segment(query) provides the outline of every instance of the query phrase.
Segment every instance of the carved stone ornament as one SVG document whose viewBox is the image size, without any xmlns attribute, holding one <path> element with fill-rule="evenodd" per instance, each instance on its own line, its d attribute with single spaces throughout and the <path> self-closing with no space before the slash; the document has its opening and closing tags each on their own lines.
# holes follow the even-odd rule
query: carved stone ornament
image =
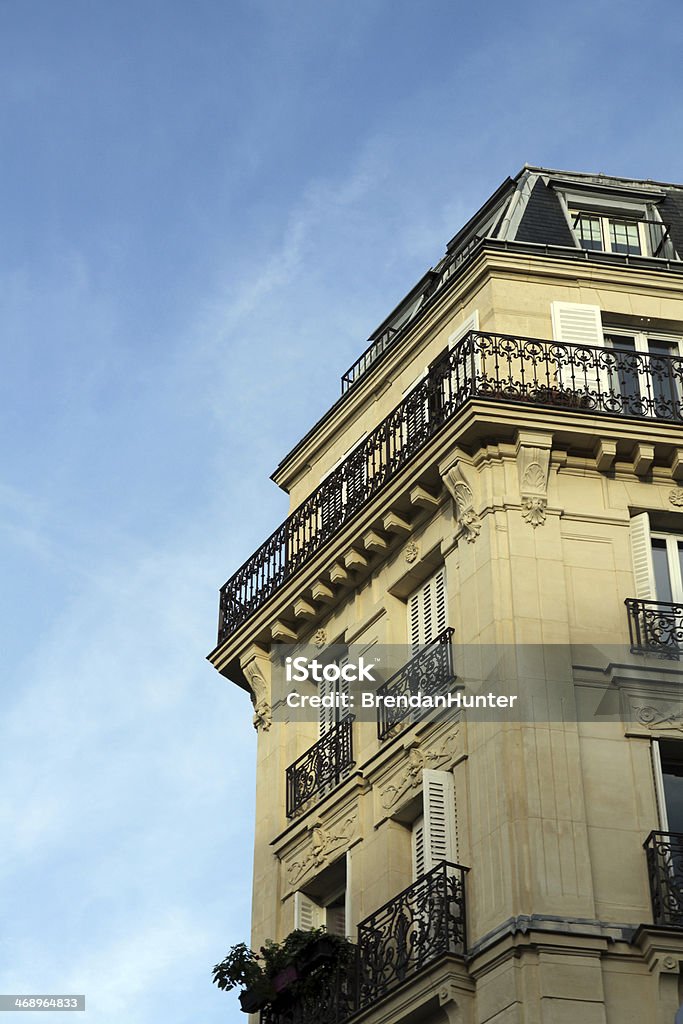
<svg viewBox="0 0 683 1024">
<path fill-rule="evenodd" d="M 287 866 L 287 876 L 289 884 L 294 885 L 311 872 L 318 871 L 328 863 L 332 856 L 349 843 L 355 832 L 357 814 L 355 813 L 346 818 L 343 823 L 329 830 L 318 824 L 311 828 L 306 851 L 302 857 Z"/>
<path fill-rule="evenodd" d="M 671 732 L 683 732 L 683 711 L 677 712 L 666 709 L 662 710 L 650 705 L 633 706 L 632 710 L 636 713 L 637 722 L 651 730 Z"/>
<path fill-rule="evenodd" d="M 518 443 L 517 460 L 520 494 L 523 520 L 531 525 L 534 529 L 546 522 L 547 498 L 547 488 L 550 457 L 550 446 L 546 447 L 530 444 Z"/>
<path fill-rule="evenodd" d="M 327 643 L 327 633 L 325 629 L 321 628 L 314 633 L 312 640 L 313 644 L 317 647 L 320 648 L 324 647 Z"/>
<path fill-rule="evenodd" d="M 474 543 L 481 530 L 481 520 L 474 507 L 474 495 L 472 489 L 466 481 L 460 464 L 456 462 L 443 474 L 443 481 L 453 500 L 456 519 L 460 529 L 469 543 Z"/>
<path fill-rule="evenodd" d="M 421 786 L 423 768 L 435 769 L 454 760 L 458 732 L 457 728 L 451 733 L 437 750 L 427 750 L 423 751 L 418 747 L 413 747 L 409 750 L 407 762 L 400 774 L 381 792 L 381 802 L 383 807 L 388 810 L 396 805 L 404 795 Z"/>
<path fill-rule="evenodd" d="M 534 497 L 530 496 L 522 497 L 522 518 L 534 528 L 546 522 L 546 514 L 547 500 L 541 496 Z"/>
<path fill-rule="evenodd" d="M 683 487 L 678 487 L 673 489 L 669 493 L 669 503 L 677 507 L 683 507 Z"/>
<path fill-rule="evenodd" d="M 253 723 L 255 730 L 261 728 L 265 731 L 269 730 L 272 723 L 272 709 L 269 700 L 269 688 L 254 658 L 244 666 L 244 672 L 250 687 L 250 694 L 254 710 Z"/>
<path fill-rule="evenodd" d="M 406 562 L 410 564 L 414 562 L 418 558 L 419 550 L 417 543 L 411 541 L 404 547 L 404 557 Z"/>
</svg>

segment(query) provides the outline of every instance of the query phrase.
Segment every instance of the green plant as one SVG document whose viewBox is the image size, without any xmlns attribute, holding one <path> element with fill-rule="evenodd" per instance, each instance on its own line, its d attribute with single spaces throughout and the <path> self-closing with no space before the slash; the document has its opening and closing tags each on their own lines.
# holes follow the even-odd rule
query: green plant
<svg viewBox="0 0 683 1024">
<path fill-rule="evenodd" d="M 331 973 L 339 965 L 350 964 L 355 948 L 347 939 L 327 932 L 323 927 L 309 931 L 293 930 L 280 944 L 269 939 L 257 954 L 243 943 L 233 946 L 223 960 L 213 968 L 213 981 L 220 989 L 228 991 L 238 986 L 247 991 L 263 1003 L 271 1002 L 278 996 L 272 981 L 293 965 L 298 969 L 288 989 L 292 995 L 304 994 L 313 989 L 322 977 Z M 313 965 L 307 965 L 307 959 L 324 937 L 329 954 L 324 960 Z"/>
</svg>

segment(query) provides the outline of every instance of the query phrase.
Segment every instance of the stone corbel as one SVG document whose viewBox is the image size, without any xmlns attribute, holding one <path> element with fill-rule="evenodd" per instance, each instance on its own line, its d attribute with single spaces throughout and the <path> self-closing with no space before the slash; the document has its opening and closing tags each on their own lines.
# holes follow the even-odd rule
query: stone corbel
<svg viewBox="0 0 683 1024">
<path fill-rule="evenodd" d="M 460 531 L 469 543 L 474 543 L 481 530 L 481 519 L 474 507 L 474 493 L 464 474 L 461 461 L 457 461 L 443 473 L 443 481 L 453 500 L 456 520 Z"/>
<path fill-rule="evenodd" d="M 523 519 L 535 529 L 546 521 L 548 477 L 553 435 L 531 431 L 519 431 L 517 436 L 516 451 L 519 485 Z"/>
<path fill-rule="evenodd" d="M 250 696 L 254 709 L 253 724 L 255 729 L 269 730 L 272 722 L 271 691 L 270 681 L 271 675 L 271 667 L 269 658 L 261 649 L 253 646 L 247 652 L 240 662 L 250 689 Z"/>
</svg>

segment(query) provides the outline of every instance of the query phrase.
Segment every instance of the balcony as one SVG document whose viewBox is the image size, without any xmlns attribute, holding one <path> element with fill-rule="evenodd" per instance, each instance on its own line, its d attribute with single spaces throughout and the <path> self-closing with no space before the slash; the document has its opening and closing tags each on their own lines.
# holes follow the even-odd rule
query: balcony
<svg viewBox="0 0 683 1024">
<path fill-rule="evenodd" d="M 442 862 L 358 925 L 358 982 L 357 1003 L 359 1010 L 368 1007 L 408 979 L 447 955 L 462 957 L 466 953 L 465 867 Z"/>
<path fill-rule="evenodd" d="M 654 925 L 683 928 L 683 834 L 652 831 L 644 844 L 646 852 Z"/>
<path fill-rule="evenodd" d="M 355 961 L 318 974 L 316 984 L 293 997 L 282 995 L 261 1011 L 260 1024 L 341 1024 L 366 1010 L 379 1000 L 447 956 L 463 958 L 466 952 L 465 867 L 442 862 L 358 925 Z"/>
<path fill-rule="evenodd" d="M 633 599 L 626 599 L 625 604 L 628 612 L 631 652 L 638 654 L 652 654 L 662 657 L 678 659 L 683 651 L 683 604 Z"/>
<path fill-rule="evenodd" d="M 274 532 L 221 589 L 218 642 L 222 642 L 260 608 L 351 521 L 406 466 L 471 399 L 555 409 L 570 409 L 580 414 L 682 423 L 683 357 L 659 355 L 478 332 L 472 332 L 464 337 L 292 514 Z"/>
<path fill-rule="evenodd" d="M 355 961 L 348 965 L 340 964 L 331 972 L 318 972 L 311 987 L 293 997 L 285 993 L 262 1010 L 260 1014 L 260 1024 L 342 1024 L 354 1014 L 356 1002 L 356 965 Z"/>
<path fill-rule="evenodd" d="M 378 704 L 377 733 L 380 741 L 386 738 L 406 719 L 415 714 L 407 702 L 410 697 L 420 693 L 425 697 L 443 693 L 454 677 L 451 642 L 453 628 L 447 628 L 377 690 L 377 695 L 380 700 Z M 390 706 L 395 701 L 390 699 L 387 706 L 384 701 L 387 697 L 396 699 L 396 706 Z"/>
<path fill-rule="evenodd" d="M 326 732 L 323 737 L 290 766 L 286 769 L 286 813 L 288 818 L 293 817 L 310 799 L 327 791 L 338 784 L 344 772 L 353 765 L 352 724 L 355 716 L 349 715 Z"/>
</svg>

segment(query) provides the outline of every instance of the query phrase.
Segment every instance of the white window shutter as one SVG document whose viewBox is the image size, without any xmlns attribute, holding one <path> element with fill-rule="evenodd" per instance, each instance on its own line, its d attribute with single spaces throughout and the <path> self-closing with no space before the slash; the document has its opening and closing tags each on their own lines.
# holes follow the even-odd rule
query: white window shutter
<svg viewBox="0 0 683 1024">
<path fill-rule="evenodd" d="M 437 770 L 425 769 L 423 773 L 424 846 L 424 870 L 428 871 L 440 862 L 445 860 L 453 862 L 457 860 L 454 781 L 451 773 Z"/>
<path fill-rule="evenodd" d="M 476 308 L 470 315 L 448 338 L 449 348 L 454 347 L 465 335 L 471 331 L 479 331 L 479 313 Z"/>
<path fill-rule="evenodd" d="M 421 877 L 425 872 L 424 828 L 424 817 L 420 816 L 414 823 L 412 829 L 412 848 L 413 870 L 413 876 L 415 880 Z"/>
<path fill-rule="evenodd" d="M 346 920 L 345 909 L 343 905 L 335 906 L 327 907 L 325 912 L 326 918 L 325 923 L 327 931 L 333 934 L 344 937 L 346 936 Z"/>
<path fill-rule="evenodd" d="M 630 518 L 631 549 L 635 584 L 635 597 L 642 600 L 656 600 L 656 593 L 654 573 L 652 558 L 652 546 L 648 513 L 643 513 Z"/>
<path fill-rule="evenodd" d="M 551 303 L 551 314 L 554 340 L 563 342 L 593 346 L 602 346 L 604 343 L 600 307 L 591 305 L 556 301 Z"/>
<path fill-rule="evenodd" d="M 556 301 L 551 303 L 551 315 L 554 339 L 571 345 L 604 346 L 600 307 L 591 305 Z M 576 391 L 582 392 L 596 401 L 599 394 L 611 390 L 609 376 L 605 371 L 601 371 L 594 365 L 588 365 L 584 370 L 578 362 L 573 369 L 558 366 L 556 372 L 558 384 L 567 386 Z"/>
<path fill-rule="evenodd" d="M 304 893 L 300 891 L 296 891 L 294 895 L 294 913 L 295 921 L 294 925 L 295 929 L 306 931 L 310 931 L 323 926 L 325 922 L 325 914 L 324 909 Z"/>
<path fill-rule="evenodd" d="M 409 598 L 407 604 L 408 626 L 408 635 L 413 654 L 421 646 L 429 643 L 447 627 L 447 598 L 445 568 L 442 567 L 416 591 Z"/>
<path fill-rule="evenodd" d="M 319 733 L 321 738 L 327 733 L 334 723 L 334 709 L 321 704 L 319 708 Z M 318 696 L 322 698 L 326 697 L 333 693 L 333 684 L 327 680 L 321 679 L 318 684 Z"/>
</svg>

